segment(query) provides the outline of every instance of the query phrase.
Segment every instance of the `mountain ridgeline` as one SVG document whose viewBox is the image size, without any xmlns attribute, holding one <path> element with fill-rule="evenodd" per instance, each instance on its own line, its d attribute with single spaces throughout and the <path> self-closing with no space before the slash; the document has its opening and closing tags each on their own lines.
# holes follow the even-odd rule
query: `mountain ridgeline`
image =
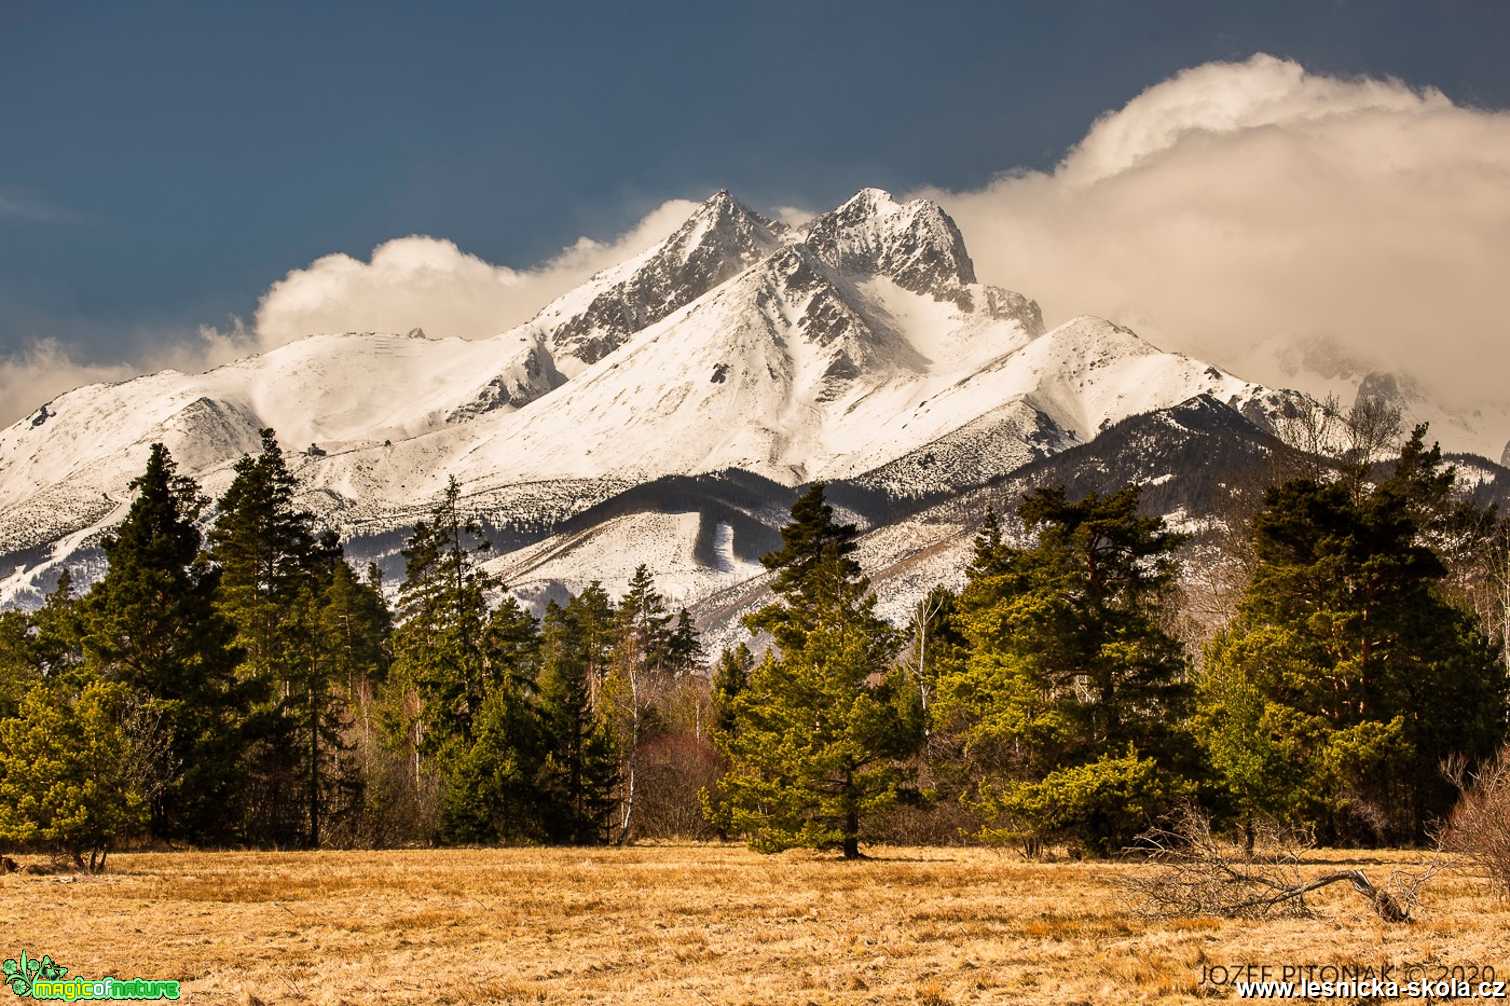
<svg viewBox="0 0 1510 1006">
<path fill-rule="evenodd" d="M 957 568 L 987 502 L 1003 509 L 1033 479 L 1102 486 L 1121 478 L 1146 484 L 1148 505 L 1198 527 L 1273 449 L 1272 424 L 1296 408 L 1297 393 L 1260 387 L 1207 363 L 1159 350 L 1122 325 L 1081 316 L 1046 330 L 1039 306 L 1026 295 L 980 282 L 960 230 L 939 205 L 869 189 L 798 227 L 762 217 L 720 190 L 666 239 L 562 295 L 525 323 L 481 341 L 379 333 L 323 333 L 198 375 L 167 371 L 116 384 L 84 386 L 48 402 L 0 434 L 0 605 L 36 606 L 67 567 L 86 581 L 102 574 L 101 544 L 124 517 L 152 444 L 162 443 L 211 498 L 219 498 L 264 428 L 276 429 L 300 488 L 300 504 L 337 531 L 349 556 L 378 564 L 391 588 L 403 573 L 402 542 L 451 481 L 494 548 L 487 568 L 537 611 L 598 579 L 620 594 L 642 561 L 658 571 L 663 588 L 717 638 L 740 606 L 730 599 L 763 590 L 760 562 L 798 489 L 818 480 L 862 531 L 859 548 L 892 616 L 905 611 L 924 587 L 920 568 Z M 1475 458 L 1490 496 L 1510 474 Z"/>
</svg>

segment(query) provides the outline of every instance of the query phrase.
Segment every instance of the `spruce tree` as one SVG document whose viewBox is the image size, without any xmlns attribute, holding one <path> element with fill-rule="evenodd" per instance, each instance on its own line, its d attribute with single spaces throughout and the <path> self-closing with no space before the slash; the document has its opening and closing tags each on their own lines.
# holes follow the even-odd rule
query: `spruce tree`
<svg viewBox="0 0 1510 1006">
<path fill-rule="evenodd" d="M 412 724 L 416 757 L 430 756 L 440 783 L 440 837 L 454 842 L 536 839 L 541 815 L 538 780 L 544 753 L 544 735 L 535 706 L 537 634 L 533 619 L 509 597 L 494 611 L 488 597 L 504 587 L 483 569 L 478 555 L 489 547 L 478 524 L 462 512 L 459 486 L 453 477 L 428 521 L 418 524 L 405 552 L 406 574 L 399 592 L 399 625 L 394 634 L 394 674 L 400 686 L 411 685 L 420 703 Z"/>
<path fill-rule="evenodd" d="M 596 598 L 572 598 L 564 608 L 551 601 L 543 623 L 539 693 L 541 716 L 550 742 L 540 777 L 547 808 L 546 828 L 550 840 L 572 844 L 598 844 L 608 839 L 618 782 L 619 762 L 606 721 L 593 706 L 593 670 L 595 624 L 603 615 L 593 607 Z"/>
<path fill-rule="evenodd" d="M 395 669 L 414 684 L 424 704 L 418 736 L 421 753 L 434 754 L 453 742 L 465 743 L 488 691 L 489 666 L 486 654 L 486 631 L 490 615 L 488 594 L 501 586 L 482 568 L 477 555 L 487 547 L 479 525 L 461 511 L 459 487 L 453 476 L 429 520 L 418 523 L 403 553 L 407 567 L 398 595 L 398 627 L 394 635 Z"/>
<path fill-rule="evenodd" d="M 678 610 L 667 644 L 667 668 L 669 673 L 678 677 L 696 673 L 703 667 L 704 653 L 700 635 L 689 612 L 684 606 Z"/>
<path fill-rule="evenodd" d="M 905 778 L 904 761 L 920 741 L 920 719 L 912 691 L 893 662 L 897 635 L 874 612 L 875 599 L 853 559 L 855 528 L 837 523 L 818 486 L 805 493 L 794 506 L 791 522 L 782 530 L 783 548 L 765 559 L 778 600 L 748 618 L 749 627 L 771 631 L 776 644 L 733 697 L 733 726 L 720 736 L 730 769 L 718 782 L 716 804 L 727 809 L 729 827 L 745 834 L 752 847 L 766 852 L 799 846 L 840 849 L 846 858 L 858 858 L 863 817 L 889 805 Z"/>
<path fill-rule="evenodd" d="M 325 687 L 312 704 L 322 741 L 311 754 L 323 788 L 314 792 L 311 821 L 317 820 L 323 804 L 345 827 L 347 836 L 371 823 L 357 820 L 367 806 L 366 785 L 374 770 L 378 743 L 374 728 L 377 688 L 385 681 L 390 661 L 391 616 L 381 590 L 381 577 L 372 569 L 364 582 L 344 560 L 335 563 L 314 617 L 313 637 L 324 664 L 322 676 L 310 683 Z"/>
<path fill-rule="evenodd" d="M 472 725 L 465 752 L 449 767 L 447 783 L 442 792 L 442 835 L 449 840 L 475 842 L 542 840 L 545 834 L 546 801 L 539 781 L 550 742 L 537 705 L 540 634 L 536 620 L 508 594 L 488 618 L 482 644 L 486 668 L 485 693 L 478 717 Z"/>
<path fill-rule="evenodd" d="M 233 481 L 219 502 L 216 521 L 209 534 L 210 557 L 220 569 L 219 610 L 237 629 L 236 641 L 245 656 L 238 675 L 258 692 L 259 704 L 251 723 L 254 734 L 252 781 L 259 795 L 248 809 L 249 835 L 279 845 L 301 842 L 314 848 L 320 844 L 322 794 L 331 786 L 327 774 L 342 745 L 343 707 L 331 702 L 330 661 L 319 635 L 319 608 L 336 565 L 341 562 L 339 545 L 333 533 L 318 531 L 314 516 L 296 505 L 298 487 L 272 429 L 262 429 L 260 454 L 243 456 L 236 464 Z"/>
<path fill-rule="evenodd" d="M 716 735 L 730 735 L 736 727 L 735 702 L 747 686 L 755 661 L 747 645 L 742 642 L 733 647 L 722 651 L 714 669 L 710 684 L 712 699 L 712 728 Z"/>
<path fill-rule="evenodd" d="M 201 537 L 196 525 L 206 503 L 193 481 L 176 473 L 176 466 L 164 445 L 153 444 L 145 472 L 132 483 L 136 495 L 124 522 L 102 543 L 109 567 L 84 600 L 83 624 L 85 657 L 99 675 L 150 697 L 162 716 L 169 738 L 169 758 L 178 768 L 177 776 L 154 797 L 150 811 L 151 832 L 160 837 L 205 842 L 225 841 L 235 835 L 243 742 L 242 725 L 249 699 L 234 672 L 240 656 L 234 645 L 235 630 L 216 607 L 218 574 L 201 553 Z"/>
</svg>

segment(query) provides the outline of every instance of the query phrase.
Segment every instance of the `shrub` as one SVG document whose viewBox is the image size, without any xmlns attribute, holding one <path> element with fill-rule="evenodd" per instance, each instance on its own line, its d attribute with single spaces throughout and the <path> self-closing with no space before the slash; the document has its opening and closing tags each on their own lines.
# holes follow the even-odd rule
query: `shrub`
<svg viewBox="0 0 1510 1006">
<path fill-rule="evenodd" d="M 1460 800 L 1450 816 L 1441 836 L 1442 848 L 1465 855 L 1495 885 L 1502 897 L 1510 898 L 1510 745 L 1501 749 L 1496 757 L 1471 774 L 1461 761 L 1449 767 L 1448 775 L 1461 791 Z"/>
</svg>

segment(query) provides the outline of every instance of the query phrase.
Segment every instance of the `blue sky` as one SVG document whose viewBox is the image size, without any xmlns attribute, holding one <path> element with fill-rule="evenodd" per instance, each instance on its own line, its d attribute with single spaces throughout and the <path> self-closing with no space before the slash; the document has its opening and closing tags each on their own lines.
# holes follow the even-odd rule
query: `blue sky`
<svg viewBox="0 0 1510 1006">
<path fill-rule="evenodd" d="M 1329 76 L 1395 77 L 1437 87 L 1460 106 L 1510 107 L 1510 4 L 1245 4 L 1190 3 L 914 4 L 436 4 L 286 5 L 236 3 L 80 5 L 0 1 L 0 356 L 52 338 L 77 360 L 126 361 L 196 326 L 251 316 L 260 294 L 287 272 L 334 250 L 365 257 L 382 240 L 412 233 L 441 235 L 490 262 L 527 267 L 584 234 L 609 239 L 665 200 L 727 186 L 752 205 L 830 206 L 862 185 L 972 189 L 1010 168 L 1051 168 L 1099 116 L 1183 68 L 1267 51 Z"/>
</svg>

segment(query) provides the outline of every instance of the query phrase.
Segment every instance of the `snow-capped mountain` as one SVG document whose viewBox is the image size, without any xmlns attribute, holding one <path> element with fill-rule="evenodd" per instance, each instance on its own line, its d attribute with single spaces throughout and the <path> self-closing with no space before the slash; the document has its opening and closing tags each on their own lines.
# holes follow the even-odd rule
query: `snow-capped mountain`
<svg viewBox="0 0 1510 1006">
<path fill-rule="evenodd" d="M 938 205 L 868 189 L 798 229 L 772 222 L 719 191 L 662 243 L 586 281 L 519 327 L 479 341 L 361 333 L 318 335 L 202 374 L 162 373 L 68 392 L 0 434 L 0 602 L 29 603 L 65 563 L 97 564 L 96 541 L 123 513 L 151 442 L 161 441 L 212 496 L 225 489 L 233 462 L 271 426 L 295 459 L 309 506 L 343 532 L 353 553 L 390 558 L 406 530 L 453 476 L 498 537 L 496 566 L 522 593 L 535 595 L 632 570 L 635 549 L 675 579 L 680 600 L 695 601 L 751 576 L 795 486 L 823 478 L 873 526 L 912 504 L 973 490 L 1022 467 L 1092 442 L 1122 421 L 1201 397 L 1263 425 L 1287 398 L 1208 364 L 1158 349 L 1112 322 L 1082 316 L 1046 331 L 1037 304 L 1023 294 L 979 283 L 959 229 Z"/>
</svg>

